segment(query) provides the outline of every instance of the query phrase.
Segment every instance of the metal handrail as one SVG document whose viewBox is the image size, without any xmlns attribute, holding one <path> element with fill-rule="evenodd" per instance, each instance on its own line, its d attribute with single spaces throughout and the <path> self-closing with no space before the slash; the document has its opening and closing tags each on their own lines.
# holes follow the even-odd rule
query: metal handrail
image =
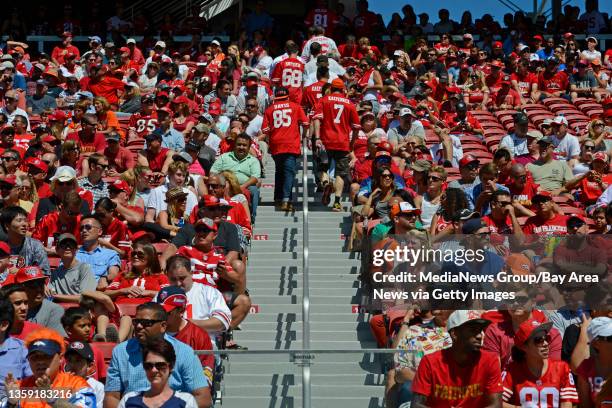
<svg viewBox="0 0 612 408">
<path fill-rule="evenodd" d="M 235 349 L 213 350 L 194 350 L 195 355 L 237 354 L 394 354 L 402 351 L 406 353 L 410 353 L 413 351 L 409 351 L 397 349 L 381 348 L 382 349 L 375 348 L 377 349 L 269 349 L 251 350 L 247 349 L 245 350 Z"/>
<path fill-rule="evenodd" d="M 303 204 L 303 231 L 302 244 L 303 248 L 302 271 L 303 280 L 302 285 L 302 345 L 305 350 L 310 349 L 310 304 L 309 281 L 309 256 L 308 203 L 308 154 L 307 135 L 302 127 L 302 138 L 303 192 L 302 196 Z M 310 408 L 311 398 L 310 365 L 307 363 L 302 365 L 302 400 L 303 408 Z"/>
</svg>

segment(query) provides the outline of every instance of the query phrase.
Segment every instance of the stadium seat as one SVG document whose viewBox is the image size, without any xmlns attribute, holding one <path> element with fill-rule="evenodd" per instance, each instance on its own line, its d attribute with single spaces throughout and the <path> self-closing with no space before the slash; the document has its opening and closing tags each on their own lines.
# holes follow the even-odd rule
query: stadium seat
<svg viewBox="0 0 612 408">
<path fill-rule="evenodd" d="M 470 151 L 470 154 L 481 161 L 482 162 L 481 158 L 482 159 L 491 159 L 494 157 L 493 156 L 490 152 L 482 150 L 472 150 L 474 151 Z"/>
<path fill-rule="evenodd" d="M 481 144 L 484 142 L 483 141 L 480 137 L 473 135 L 461 135 L 459 138 L 463 146 L 464 143 L 476 143 Z"/>
<path fill-rule="evenodd" d="M 108 342 L 92 342 L 91 345 L 93 349 L 96 349 L 101 351 L 104 357 L 104 361 L 107 366 L 109 365 L 112 358 L 112 354 L 113 350 L 117 344 L 116 343 Z"/>
<path fill-rule="evenodd" d="M 78 307 L 79 305 L 78 303 L 64 302 L 58 302 L 57 304 L 59 305 L 65 310 L 72 307 Z"/>
<path fill-rule="evenodd" d="M 552 98 L 547 98 L 543 100 L 544 105 L 545 105 L 550 108 L 551 105 L 554 104 L 565 104 L 570 105 L 570 104 L 566 99 L 557 97 L 550 97 Z"/>
<path fill-rule="evenodd" d="M 136 315 L 136 309 L 139 304 L 137 303 L 116 303 L 116 305 L 121 314 L 121 315 L 133 317 Z"/>
</svg>

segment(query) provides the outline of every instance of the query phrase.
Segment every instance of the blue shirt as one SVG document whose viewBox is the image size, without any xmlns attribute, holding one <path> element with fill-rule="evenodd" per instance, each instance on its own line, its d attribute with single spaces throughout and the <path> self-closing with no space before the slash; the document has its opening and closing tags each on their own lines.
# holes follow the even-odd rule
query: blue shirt
<svg viewBox="0 0 612 408">
<path fill-rule="evenodd" d="M 150 389 L 150 384 L 144 372 L 141 346 L 137 339 L 133 338 L 119 344 L 113 349 L 111 361 L 107 373 L 105 392 L 120 392 L 124 394 L 128 392 L 142 392 Z M 200 361 L 195 354 L 192 348 L 167 334 L 163 337 L 173 345 L 176 355 L 176 363 L 169 380 L 169 385 L 173 390 L 192 393 L 196 389 L 208 386 Z"/>
<path fill-rule="evenodd" d="M 176 151 L 182 151 L 185 147 L 185 142 L 184 137 L 182 133 L 173 128 L 169 128 L 162 136 L 162 147 L 164 147 Z"/>
<path fill-rule="evenodd" d="M 96 282 L 102 277 L 107 276 L 109 268 L 113 266 L 120 266 L 121 262 L 118 254 L 116 251 L 98 246 L 98 247 L 91 252 L 87 252 L 83 246 L 79 248 L 76 255 L 77 260 L 83 263 L 89 264 L 96 278 Z"/>
<path fill-rule="evenodd" d="M 4 384 L 6 376 L 11 372 L 14 378 L 19 379 L 33 375 L 27 358 L 27 350 L 22 340 L 12 337 L 8 337 L 0 346 L 0 385 L 0 401 L 4 399 L 6 395 Z"/>
<path fill-rule="evenodd" d="M 484 187 L 482 182 L 474 187 L 472 194 L 472 200 L 475 205 L 479 196 L 482 192 Z M 482 206 L 480 213 L 482 217 L 483 216 L 490 214 L 491 210 L 489 201 Z M 496 190 L 501 190 L 505 191 L 509 193 L 509 189 L 502 185 L 496 183 Z"/>
</svg>

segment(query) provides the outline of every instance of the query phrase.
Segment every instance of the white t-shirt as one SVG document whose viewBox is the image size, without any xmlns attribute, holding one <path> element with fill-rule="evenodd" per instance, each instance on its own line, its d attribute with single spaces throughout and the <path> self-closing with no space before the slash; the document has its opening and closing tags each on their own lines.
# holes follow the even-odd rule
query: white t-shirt
<svg viewBox="0 0 612 408">
<path fill-rule="evenodd" d="M 510 151 L 513 157 L 520 156 L 520 155 L 529 154 L 527 146 L 527 138 L 522 138 L 518 137 L 515 133 L 513 133 L 503 137 L 499 145 L 499 148 L 505 148 Z"/>
<path fill-rule="evenodd" d="M 580 153 L 580 145 L 578 140 L 574 135 L 566 134 L 562 139 L 558 139 L 555 134 L 552 137 L 553 144 L 555 147 L 555 153 L 557 154 L 557 158 L 561 160 L 563 158 L 568 161 L 574 156 L 578 156 Z"/>
<path fill-rule="evenodd" d="M 301 56 L 304 62 L 308 62 L 311 59 L 310 46 L 312 43 L 317 42 L 321 45 L 321 55 L 331 54 L 335 54 L 340 55 L 336 44 L 334 40 L 328 37 L 322 36 L 315 36 L 308 40 L 304 45 Z"/>
<path fill-rule="evenodd" d="M 157 217 L 161 211 L 167 210 L 167 204 L 165 200 L 166 193 L 168 190 L 168 183 L 164 183 L 163 185 L 157 187 L 152 190 L 147 201 L 146 208 L 153 208 L 156 210 L 155 217 Z M 188 188 L 184 187 L 183 189 L 187 194 L 186 211 L 186 215 L 189 215 L 198 202 L 196 195 Z"/>
<path fill-rule="evenodd" d="M 196 282 L 194 282 L 192 288 L 186 293 L 188 302 L 184 317 L 188 319 L 203 320 L 214 318 L 220 320 L 223 324 L 226 330 L 229 328 L 231 317 L 231 312 L 227 305 L 221 292 L 216 288 Z"/>
<path fill-rule="evenodd" d="M 259 134 L 260 133 L 263 122 L 263 118 L 261 115 L 257 115 L 250 121 L 245 131 L 245 133 L 249 135 L 252 139 L 255 139 Z"/>
<path fill-rule="evenodd" d="M 449 135 L 451 139 L 453 148 L 453 153 L 451 163 L 453 167 L 459 167 L 459 161 L 463 156 L 463 152 L 460 140 L 456 135 Z M 432 157 L 432 161 L 435 163 L 440 164 L 443 162 L 443 148 L 442 143 L 431 145 L 430 149 L 430 153 Z"/>
<path fill-rule="evenodd" d="M 581 51 L 581 58 L 582 58 L 590 62 L 596 59 L 602 60 L 601 59 L 601 52 L 596 50 L 590 51 L 588 49 Z"/>
<path fill-rule="evenodd" d="M 185 402 L 185 408 L 198 408 L 198 405 L 194 397 L 189 393 L 185 392 L 175 391 L 173 396 L 180 399 Z M 125 394 L 122 398 L 119 403 L 118 408 L 125 408 L 127 400 L 130 398 L 137 396 L 143 392 L 139 392 L 133 391 L 134 392 L 129 392 Z"/>
<path fill-rule="evenodd" d="M 87 379 L 87 382 L 94 391 L 94 393 L 96 397 L 96 408 L 102 408 L 103 406 L 103 402 L 105 394 L 104 389 L 104 384 L 95 379 L 91 377 Z"/>
<path fill-rule="evenodd" d="M 274 60 L 273 61 L 272 57 L 266 55 L 259 60 L 257 62 L 254 68 L 258 69 L 262 74 L 264 77 L 268 77 L 269 72 Z"/>
</svg>

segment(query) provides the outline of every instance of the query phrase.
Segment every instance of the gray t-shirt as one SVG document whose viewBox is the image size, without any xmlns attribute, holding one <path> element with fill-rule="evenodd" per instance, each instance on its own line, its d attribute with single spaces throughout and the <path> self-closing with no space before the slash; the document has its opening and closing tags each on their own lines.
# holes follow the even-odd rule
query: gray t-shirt
<svg viewBox="0 0 612 408">
<path fill-rule="evenodd" d="M 78 295 L 85 291 L 94 291 L 96 288 L 96 279 L 92 272 L 89 264 L 79 262 L 71 268 L 66 269 L 63 264 L 60 264 L 58 268 L 52 272 L 49 286 L 55 293 L 65 295 Z"/>
<path fill-rule="evenodd" d="M 67 335 L 66 334 L 61 323 L 61 318 L 64 314 L 64 310 L 61 306 L 46 299 L 44 299 L 41 305 L 38 309 L 28 309 L 27 320 L 55 330 L 63 336 Z"/>
<path fill-rule="evenodd" d="M 405 141 L 408 137 L 415 136 L 424 141 L 425 139 L 425 133 L 424 128 L 421 122 L 417 120 L 413 121 L 409 130 L 402 130 L 399 126 L 395 128 L 389 129 L 387 133 L 387 137 L 390 143 L 395 146 Z"/>
</svg>

